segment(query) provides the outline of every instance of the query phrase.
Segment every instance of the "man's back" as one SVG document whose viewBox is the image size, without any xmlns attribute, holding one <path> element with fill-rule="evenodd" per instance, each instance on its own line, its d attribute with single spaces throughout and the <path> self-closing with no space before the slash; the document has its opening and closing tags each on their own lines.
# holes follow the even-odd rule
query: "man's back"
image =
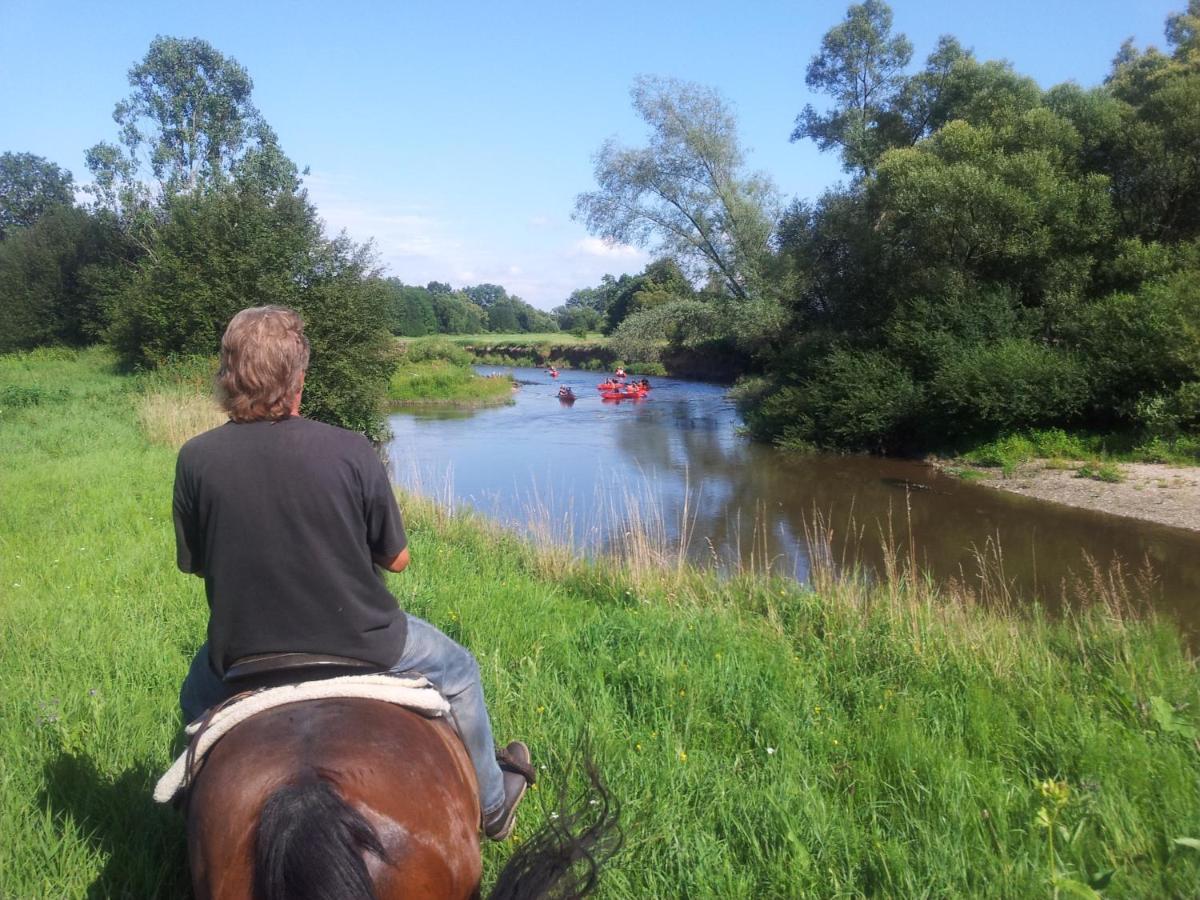
<svg viewBox="0 0 1200 900">
<path fill-rule="evenodd" d="M 309 651 L 357 657 L 388 666 L 397 659 L 405 643 L 405 618 L 373 567 L 372 557 L 392 559 L 406 547 L 406 538 L 385 469 L 368 442 L 358 434 L 296 416 L 275 421 L 231 422 L 190 440 L 179 453 L 174 502 L 179 567 L 185 572 L 203 572 L 211 614 L 208 634 L 211 659 L 219 675 L 238 657 L 264 652 Z"/>
</svg>

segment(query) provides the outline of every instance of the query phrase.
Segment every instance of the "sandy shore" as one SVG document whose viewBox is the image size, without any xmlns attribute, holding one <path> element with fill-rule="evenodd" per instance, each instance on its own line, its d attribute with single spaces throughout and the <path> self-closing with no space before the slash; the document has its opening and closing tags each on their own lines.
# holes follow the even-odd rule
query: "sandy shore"
<svg viewBox="0 0 1200 900">
<path fill-rule="evenodd" d="M 1117 484 L 1077 476 L 1074 470 L 1047 466 L 1045 461 L 1036 461 L 1022 466 L 1006 477 L 1000 470 L 958 465 L 959 470 L 967 469 L 981 474 L 977 482 L 1000 489 L 1062 504 L 1160 523 L 1166 525 L 1200 531 L 1200 468 L 1137 463 L 1115 464 L 1125 479 Z"/>
</svg>

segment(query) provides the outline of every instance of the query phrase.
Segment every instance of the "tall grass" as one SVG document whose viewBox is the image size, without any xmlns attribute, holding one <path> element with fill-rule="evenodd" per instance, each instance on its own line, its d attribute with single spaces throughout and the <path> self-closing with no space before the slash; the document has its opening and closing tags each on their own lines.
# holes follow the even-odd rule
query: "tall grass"
<svg viewBox="0 0 1200 900">
<path fill-rule="evenodd" d="M 138 420 L 150 442 L 177 449 L 190 437 L 217 426 L 228 418 L 211 397 L 184 390 L 165 390 L 146 394 L 140 400 L 138 406 Z"/>
<path fill-rule="evenodd" d="M 1174 628 L 1150 615 L 1134 615 L 1140 585 L 1128 574 L 1099 569 L 1072 587 L 1081 603 L 1060 620 L 1031 605 L 1022 616 L 995 611 L 1003 581 L 1001 558 L 983 556 L 1002 571 L 972 590 L 928 583 L 900 534 L 888 580 L 857 575 L 842 530 L 816 517 L 811 527 L 827 536 L 811 588 L 752 571 L 719 574 L 696 569 L 662 546 L 590 560 L 525 539 L 462 509 L 405 495 L 413 564 L 388 582 L 401 603 L 476 651 L 499 740 L 522 736 L 543 771 L 517 829 L 518 840 L 551 814 L 538 803 L 568 780 L 573 749 L 585 732 L 610 788 L 623 804 L 627 847 L 603 875 L 600 894 L 609 897 L 953 896 L 1048 897 L 1091 884 L 1110 897 L 1191 896 L 1200 882 L 1200 852 L 1176 840 L 1200 837 L 1200 679 Z M 187 896 L 182 821 L 176 812 L 151 805 L 148 791 L 178 746 L 177 687 L 205 628 L 202 583 L 175 572 L 169 509 L 174 452 L 147 439 L 137 420 L 143 389 L 114 373 L 102 351 L 69 358 L 1 357 L 0 386 L 40 392 L 41 402 L 0 411 L 0 897 Z M 511 848 L 486 846 L 485 871 L 495 872 Z"/>
<path fill-rule="evenodd" d="M 1056 428 L 1046 428 L 1010 433 L 972 447 L 961 454 L 959 458 L 976 465 L 1001 468 L 1009 474 L 1022 464 L 1041 459 L 1063 463 L 1089 461 L 1096 467 L 1116 461 L 1194 465 L 1200 462 L 1200 438 L 1188 435 L 1179 435 L 1173 438 L 1145 437 L 1132 434 L 1108 434 L 1069 432 Z"/>
</svg>

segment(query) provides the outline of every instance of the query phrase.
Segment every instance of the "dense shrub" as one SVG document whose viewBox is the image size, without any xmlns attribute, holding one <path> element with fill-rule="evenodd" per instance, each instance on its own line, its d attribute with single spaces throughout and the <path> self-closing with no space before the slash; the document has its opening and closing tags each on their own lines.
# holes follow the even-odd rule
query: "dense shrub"
<svg viewBox="0 0 1200 900">
<path fill-rule="evenodd" d="M 935 300 L 927 297 L 917 297 L 898 306 L 886 327 L 886 342 L 889 350 L 919 378 L 929 379 L 945 361 L 967 346 L 994 341 L 1023 333 L 1027 330 L 1013 292 L 999 285 L 979 290 L 951 292 Z"/>
<path fill-rule="evenodd" d="M 1025 339 L 1009 338 L 993 344 L 982 344 L 960 348 L 945 359 L 933 378 L 929 390 L 930 404 L 935 420 L 951 434 L 987 433 L 1024 426 L 1071 422 L 1083 407 L 1088 397 L 1088 383 L 1083 367 L 1074 356 Z"/>
<path fill-rule="evenodd" d="M 1148 396 L 1171 393 L 1185 381 L 1200 379 L 1200 271 L 1184 270 L 1165 280 L 1148 282 L 1138 292 L 1109 294 L 1089 305 L 1080 316 L 1075 337 L 1082 349 L 1095 380 L 1094 401 L 1102 413 L 1109 412 L 1125 422 L 1135 420 L 1137 404 Z"/>
<path fill-rule="evenodd" d="M 885 449 L 896 446 L 919 412 L 920 392 L 908 371 L 891 357 L 881 352 L 838 349 L 823 360 L 812 377 L 805 381 L 800 399 L 800 419 L 812 423 L 813 433 L 805 437 L 819 436 L 836 446 L 847 448 Z"/>
<path fill-rule="evenodd" d="M 837 348 L 818 362 L 809 378 L 799 385 L 778 384 L 762 378 L 742 381 L 734 395 L 745 409 L 747 425 L 753 434 L 790 445 L 820 444 L 845 449 L 885 450 L 902 445 L 920 411 L 920 391 L 905 368 L 885 353 Z"/>
<path fill-rule="evenodd" d="M 421 362 L 438 359 L 447 361 L 457 366 L 466 367 L 472 363 L 472 355 L 464 348 L 445 339 L 429 338 L 408 342 L 403 349 L 404 359 L 410 362 Z"/>
<path fill-rule="evenodd" d="M 127 252 L 121 237 L 105 219 L 70 206 L 54 206 L 32 225 L 10 228 L 0 250 L 0 353 L 50 343 L 85 344 L 97 340 L 107 317 L 104 303 L 108 288 L 120 273 L 117 265 Z"/>
<path fill-rule="evenodd" d="M 1172 392 L 1144 397 L 1136 406 L 1136 422 L 1146 434 L 1156 438 L 1174 438 L 1184 433 L 1200 428 L 1200 381 L 1192 381 L 1181 385 Z"/>
</svg>

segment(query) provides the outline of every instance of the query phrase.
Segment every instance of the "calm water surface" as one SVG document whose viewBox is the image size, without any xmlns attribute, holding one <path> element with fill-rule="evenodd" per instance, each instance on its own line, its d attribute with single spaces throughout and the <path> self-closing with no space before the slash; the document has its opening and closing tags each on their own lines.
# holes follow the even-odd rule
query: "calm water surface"
<svg viewBox="0 0 1200 900">
<path fill-rule="evenodd" d="M 807 536 L 816 513 L 834 529 L 834 558 L 854 557 L 873 571 L 884 566 L 881 535 L 891 523 L 894 544 L 906 555 L 912 547 L 919 562 L 937 578 L 980 587 L 980 553 L 1014 594 L 1057 604 L 1066 583 L 1089 572 L 1089 559 L 1107 568 L 1116 560 L 1133 571 L 1149 565 L 1155 577 L 1154 602 L 1177 618 L 1193 636 L 1200 633 L 1200 534 L 1049 503 L 964 483 L 917 462 L 856 456 L 794 456 L 749 441 L 738 434 L 739 416 L 718 385 L 655 377 L 649 397 L 641 401 L 602 402 L 595 388 L 599 375 L 567 370 L 554 380 L 542 369 L 514 369 L 521 386 L 514 405 L 469 413 L 393 415 L 390 456 L 394 480 L 412 489 L 452 497 L 500 520 L 553 535 L 582 549 L 612 549 L 631 528 L 677 546 L 683 540 L 692 559 L 770 566 L 803 581 L 812 562 Z M 573 387 L 579 399 L 572 405 L 561 404 L 555 393 L 562 384 Z"/>
</svg>

